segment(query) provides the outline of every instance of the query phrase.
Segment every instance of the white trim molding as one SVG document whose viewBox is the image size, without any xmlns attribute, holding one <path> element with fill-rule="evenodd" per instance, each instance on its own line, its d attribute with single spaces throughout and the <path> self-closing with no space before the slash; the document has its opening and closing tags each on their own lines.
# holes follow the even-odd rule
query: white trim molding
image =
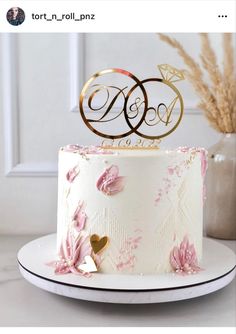
<svg viewBox="0 0 236 334">
<path fill-rule="evenodd" d="M 19 118 L 20 114 L 19 105 L 19 92 L 18 88 L 19 83 L 18 58 L 18 41 L 17 34 L 11 34 L 7 33 L 2 35 L 2 64 L 3 100 L 4 132 L 5 169 L 5 175 L 12 177 L 52 177 L 57 176 L 57 162 L 53 163 L 45 161 L 32 163 L 30 162 L 26 162 L 22 163 L 20 157 L 20 139 Z M 70 79 L 70 111 L 76 111 L 76 105 L 78 105 L 78 98 L 81 87 L 84 81 L 84 34 L 73 34 L 69 34 L 69 57 Z"/>
<path fill-rule="evenodd" d="M 4 127 L 5 168 L 5 173 L 7 176 L 13 173 L 14 167 L 18 166 L 19 160 L 19 119 L 18 86 L 18 64 L 16 55 L 17 53 L 18 46 L 16 34 L 2 34 L 2 76 L 3 98 Z"/>
<path fill-rule="evenodd" d="M 42 162 L 38 162 L 36 163 L 19 163 L 15 166 L 12 169 L 7 175 L 8 176 L 21 177 L 53 177 L 57 176 L 57 163 Z"/>
<path fill-rule="evenodd" d="M 81 33 L 71 33 L 69 36 L 69 44 L 70 54 L 69 52 L 70 60 L 69 59 L 70 67 L 70 111 L 74 112 L 78 112 L 79 98 L 80 92 L 84 83 L 85 79 L 85 68 L 84 64 L 85 56 L 84 58 L 85 46 L 85 34 Z"/>
</svg>

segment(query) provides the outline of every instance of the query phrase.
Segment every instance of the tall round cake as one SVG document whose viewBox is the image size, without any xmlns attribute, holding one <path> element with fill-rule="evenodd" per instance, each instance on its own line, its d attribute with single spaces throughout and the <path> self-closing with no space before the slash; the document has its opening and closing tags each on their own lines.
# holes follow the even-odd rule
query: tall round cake
<svg viewBox="0 0 236 334">
<path fill-rule="evenodd" d="M 58 207 L 57 246 L 59 257 L 56 267 L 56 273 L 65 273 L 70 272 L 82 274 L 95 271 L 110 274 L 153 274 L 169 272 L 193 273 L 198 271 L 202 253 L 202 232 L 204 185 L 204 179 L 206 168 L 206 153 L 204 149 L 183 147 L 175 150 L 145 149 L 140 148 L 126 149 L 113 149 L 91 146 L 84 147 L 76 145 L 69 145 L 59 150 Z"/>
</svg>

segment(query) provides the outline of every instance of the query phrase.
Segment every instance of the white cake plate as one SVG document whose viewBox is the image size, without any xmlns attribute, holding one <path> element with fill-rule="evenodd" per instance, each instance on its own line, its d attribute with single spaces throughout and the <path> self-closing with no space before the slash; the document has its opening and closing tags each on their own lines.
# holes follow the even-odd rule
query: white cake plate
<svg viewBox="0 0 236 334">
<path fill-rule="evenodd" d="M 111 303 L 125 303 L 129 304 L 160 303 L 188 299 L 208 294 L 224 287 L 232 281 L 235 276 L 236 271 L 235 266 L 236 262 L 234 253 L 227 247 L 214 240 L 204 238 L 203 249 L 204 256 L 200 266 L 205 269 L 197 274 L 185 276 L 181 276 L 174 273 L 163 274 L 159 275 L 111 275 L 99 273 L 95 273 L 89 278 L 84 277 L 71 274 L 59 275 L 54 275 L 54 269 L 46 264 L 56 259 L 56 234 L 45 236 L 30 242 L 21 248 L 18 254 L 18 259 L 20 271 L 24 278 L 38 287 L 53 293 L 73 298 L 91 301 Z"/>
</svg>

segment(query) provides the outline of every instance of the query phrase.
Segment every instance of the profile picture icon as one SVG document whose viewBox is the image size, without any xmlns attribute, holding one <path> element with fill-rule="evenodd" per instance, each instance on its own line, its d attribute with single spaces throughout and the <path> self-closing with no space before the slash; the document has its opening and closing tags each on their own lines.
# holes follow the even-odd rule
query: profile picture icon
<svg viewBox="0 0 236 334">
<path fill-rule="evenodd" d="M 9 9 L 6 15 L 7 20 L 11 25 L 16 26 L 20 25 L 24 22 L 25 18 L 25 14 L 23 10 L 21 8 L 17 7 L 13 7 Z"/>
</svg>

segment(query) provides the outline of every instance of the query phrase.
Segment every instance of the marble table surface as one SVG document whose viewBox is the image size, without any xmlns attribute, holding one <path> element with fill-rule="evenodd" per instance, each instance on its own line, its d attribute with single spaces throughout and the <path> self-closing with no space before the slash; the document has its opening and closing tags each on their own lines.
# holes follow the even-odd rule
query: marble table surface
<svg viewBox="0 0 236 334">
<path fill-rule="evenodd" d="M 178 302 L 160 304 L 138 305 L 106 304 L 76 300 L 49 293 L 34 286 L 23 279 L 18 269 L 16 257 L 17 252 L 25 243 L 38 237 L 36 236 L 0 236 L 0 326 L 11 326 L 15 327 L 28 326 L 40 327 L 41 326 L 73 326 L 77 327 L 88 326 L 111 326 L 115 327 L 124 326 L 128 327 L 131 326 L 150 326 L 154 327 L 159 326 L 166 327 L 173 326 L 177 327 L 194 326 L 201 326 L 228 327 L 236 326 L 236 289 L 235 280 L 226 287 L 214 293 L 197 298 Z M 236 250 L 236 243 L 233 241 L 221 241 L 230 248 Z"/>
</svg>

